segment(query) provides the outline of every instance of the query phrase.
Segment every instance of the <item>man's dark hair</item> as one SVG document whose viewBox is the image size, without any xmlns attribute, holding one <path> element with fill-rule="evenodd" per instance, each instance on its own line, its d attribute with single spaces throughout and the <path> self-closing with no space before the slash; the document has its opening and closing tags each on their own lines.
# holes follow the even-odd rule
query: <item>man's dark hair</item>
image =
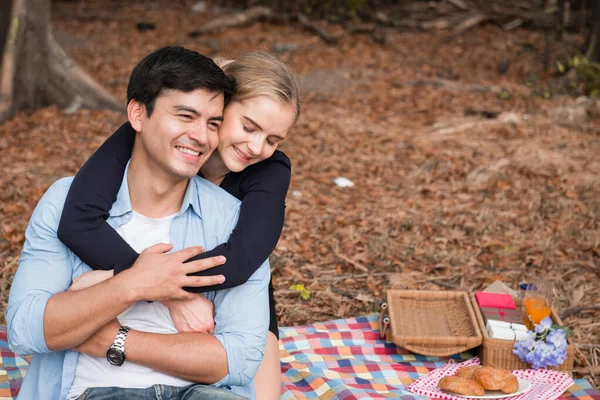
<svg viewBox="0 0 600 400">
<path fill-rule="evenodd" d="M 225 105 L 229 100 L 234 90 L 234 83 L 232 79 L 227 77 L 221 69 L 209 58 L 196 52 L 180 47 L 164 47 L 149 54 L 136 65 L 131 74 L 127 90 L 127 104 L 133 99 L 144 104 L 149 118 L 152 114 L 156 100 L 165 90 L 175 90 L 187 93 L 197 89 L 204 89 L 211 92 L 223 92 L 225 97 Z"/>
</svg>

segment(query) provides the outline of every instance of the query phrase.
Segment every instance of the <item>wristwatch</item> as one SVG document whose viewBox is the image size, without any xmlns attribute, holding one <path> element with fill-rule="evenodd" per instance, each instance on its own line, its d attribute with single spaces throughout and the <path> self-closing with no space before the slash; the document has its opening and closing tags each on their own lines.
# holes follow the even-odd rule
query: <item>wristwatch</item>
<svg viewBox="0 0 600 400">
<path fill-rule="evenodd" d="M 125 347 L 125 343 L 128 333 L 131 328 L 124 326 L 120 326 L 119 330 L 113 343 L 108 350 L 106 354 L 106 358 L 110 364 L 115 366 L 119 366 L 123 365 L 126 359 Z"/>
</svg>

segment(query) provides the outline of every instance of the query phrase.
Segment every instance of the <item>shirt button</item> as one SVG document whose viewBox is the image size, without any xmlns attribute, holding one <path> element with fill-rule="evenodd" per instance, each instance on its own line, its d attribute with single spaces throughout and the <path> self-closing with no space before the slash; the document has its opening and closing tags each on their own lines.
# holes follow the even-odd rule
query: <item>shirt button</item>
<svg viewBox="0 0 600 400">
<path fill-rule="evenodd" d="M 130 214 L 126 214 L 124 217 L 124 221 L 127 222 L 131 219 L 131 215 Z"/>
</svg>

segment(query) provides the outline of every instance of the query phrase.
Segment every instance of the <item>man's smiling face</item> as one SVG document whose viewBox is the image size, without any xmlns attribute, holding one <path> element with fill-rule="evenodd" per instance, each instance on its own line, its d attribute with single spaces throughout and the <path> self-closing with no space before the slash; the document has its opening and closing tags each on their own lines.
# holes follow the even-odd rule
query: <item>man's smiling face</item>
<svg viewBox="0 0 600 400">
<path fill-rule="evenodd" d="M 166 176 L 177 180 L 190 178 L 197 174 L 201 166 L 206 162 L 218 145 L 218 130 L 223 118 L 224 97 L 222 93 L 215 93 L 202 89 L 198 89 L 188 93 L 172 90 L 165 91 L 156 100 L 152 114 L 148 116 L 146 108 L 141 104 L 139 120 L 131 122 L 134 129 L 139 132 L 136 139 L 136 153 L 146 159 L 152 170 L 164 172 Z"/>
</svg>

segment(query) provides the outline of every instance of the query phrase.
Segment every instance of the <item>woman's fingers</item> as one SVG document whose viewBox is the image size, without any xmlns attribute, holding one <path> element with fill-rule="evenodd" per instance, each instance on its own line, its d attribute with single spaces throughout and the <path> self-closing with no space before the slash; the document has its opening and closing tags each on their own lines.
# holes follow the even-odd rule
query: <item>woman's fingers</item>
<svg viewBox="0 0 600 400">
<path fill-rule="evenodd" d="M 187 274 L 206 270 L 223 264 L 226 262 L 226 258 L 223 256 L 216 256 L 210 258 L 194 261 L 189 262 L 184 264 L 184 272 Z"/>
<path fill-rule="evenodd" d="M 200 287 L 216 285 L 223 283 L 225 281 L 225 277 L 222 275 L 216 275 L 214 276 L 189 276 L 185 278 L 185 286 L 194 287 Z"/>
<path fill-rule="evenodd" d="M 180 262 L 184 262 L 204 252 L 204 247 L 200 246 L 193 246 L 186 248 L 173 253 L 169 256 L 172 256 Z"/>
</svg>

